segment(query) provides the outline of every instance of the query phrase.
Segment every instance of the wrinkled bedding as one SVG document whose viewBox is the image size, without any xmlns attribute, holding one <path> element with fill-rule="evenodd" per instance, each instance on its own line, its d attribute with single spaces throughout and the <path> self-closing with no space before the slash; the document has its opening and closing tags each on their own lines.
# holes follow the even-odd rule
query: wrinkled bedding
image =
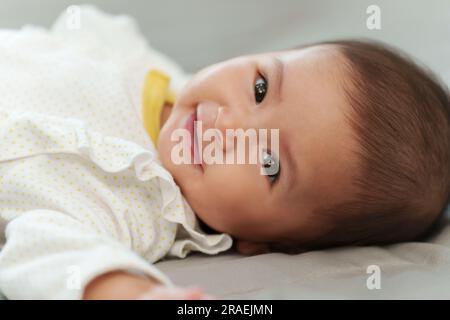
<svg viewBox="0 0 450 320">
<path fill-rule="evenodd" d="M 446 217 L 430 237 L 423 242 L 409 242 L 380 247 L 346 247 L 291 255 L 274 253 L 245 257 L 233 251 L 212 257 L 196 254 L 184 260 L 168 260 L 160 262 L 156 265 L 178 285 L 200 285 L 208 292 L 219 298 L 228 299 L 248 299 L 252 298 L 267 299 L 450 299 L 450 211 L 448 209 Z M 367 280 L 373 273 L 367 274 L 367 268 L 372 265 L 380 267 L 380 289 L 368 289 Z"/>
</svg>

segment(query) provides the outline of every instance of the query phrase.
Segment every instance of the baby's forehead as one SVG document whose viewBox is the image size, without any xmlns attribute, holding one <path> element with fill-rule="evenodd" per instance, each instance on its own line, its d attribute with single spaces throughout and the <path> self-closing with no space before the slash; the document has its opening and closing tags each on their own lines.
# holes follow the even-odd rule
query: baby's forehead
<svg viewBox="0 0 450 320">
<path fill-rule="evenodd" d="M 282 61 L 283 65 L 284 75 L 283 80 L 285 81 L 287 93 L 294 99 L 304 99 L 306 94 L 316 101 L 325 101 L 333 95 L 335 100 L 337 96 L 344 97 L 344 84 L 347 82 L 348 74 L 345 68 L 345 62 L 342 56 L 336 48 L 327 46 L 314 46 L 303 49 L 293 50 L 279 54 L 277 58 Z"/>
<path fill-rule="evenodd" d="M 349 75 L 346 61 L 344 57 L 336 46 L 326 45 L 317 45 L 305 48 L 268 54 L 269 59 L 277 59 L 281 61 L 283 65 L 283 80 L 287 86 L 286 90 L 292 90 L 292 97 L 297 99 L 303 88 L 307 88 L 311 91 L 311 87 L 318 87 L 312 91 L 321 91 L 322 93 L 315 96 L 316 100 L 326 98 L 325 93 L 343 95 L 344 91 L 344 85 L 349 81 Z"/>
</svg>

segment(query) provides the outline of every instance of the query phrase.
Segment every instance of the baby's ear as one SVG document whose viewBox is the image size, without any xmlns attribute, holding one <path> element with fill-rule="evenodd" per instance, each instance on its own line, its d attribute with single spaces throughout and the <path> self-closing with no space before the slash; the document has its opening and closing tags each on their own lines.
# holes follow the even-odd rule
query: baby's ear
<svg viewBox="0 0 450 320">
<path fill-rule="evenodd" d="M 256 255 L 260 254 L 269 253 L 270 249 L 269 244 L 264 243 L 254 242 L 243 240 L 236 240 L 236 249 L 240 254 L 247 255 Z"/>
</svg>

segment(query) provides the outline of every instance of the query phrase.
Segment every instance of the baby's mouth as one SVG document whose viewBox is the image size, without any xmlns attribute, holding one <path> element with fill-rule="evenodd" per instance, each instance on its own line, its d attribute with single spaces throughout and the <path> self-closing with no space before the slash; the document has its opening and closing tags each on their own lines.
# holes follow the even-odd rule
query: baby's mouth
<svg viewBox="0 0 450 320">
<path fill-rule="evenodd" d="M 187 129 L 190 135 L 191 143 L 191 158 L 192 164 L 193 164 L 200 169 L 203 170 L 203 167 L 201 159 L 199 155 L 200 155 L 199 144 L 197 133 L 197 108 L 195 108 L 195 109 L 191 114 L 187 120 L 185 125 L 185 129 Z"/>
<path fill-rule="evenodd" d="M 192 159 L 193 159 L 195 165 L 197 165 L 202 171 L 204 170 L 202 157 L 201 156 L 202 149 L 201 146 L 201 139 L 199 143 L 198 130 L 199 130 L 197 126 L 200 124 L 197 120 L 197 109 L 198 111 L 197 107 L 194 112 L 194 118 L 193 133 L 192 137 L 193 141 L 191 141 L 191 149 L 193 153 Z"/>
<path fill-rule="evenodd" d="M 197 130 L 197 123 L 196 125 L 197 117 L 197 108 L 195 108 L 195 110 L 192 115 L 191 117 L 192 119 L 192 131 L 190 136 L 191 136 L 191 158 L 194 162 L 195 164 L 196 156 L 197 151 L 198 153 Z"/>
</svg>

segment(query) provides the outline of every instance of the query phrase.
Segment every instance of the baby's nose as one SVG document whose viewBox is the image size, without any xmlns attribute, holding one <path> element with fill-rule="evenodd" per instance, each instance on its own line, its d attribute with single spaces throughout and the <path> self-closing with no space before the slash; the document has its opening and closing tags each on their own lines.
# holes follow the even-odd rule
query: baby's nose
<svg viewBox="0 0 450 320">
<path fill-rule="evenodd" d="M 227 129 L 235 130 L 236 129 L 246 129 L 248 120 L 248 115 L 243 108 L 230 108 L 229 106 L 225 106 L 212 101 L 206 101 L 198 104 L 197 109 L 197 121 L 201 121 L 203 130 L 212 129 L 216 129 L 222 132 L 223 135 L 225 135 Z"/>
<path fill-rule="evenodd" d="M 219 107 L 215 123 L 215 128 L 221 131 L 225 134 L 226 130 L 247 129 L 251 121 L 249 116 L 250 114 L 245 108 L 239 107 L 222 106 Z"/>
<path fill-rule="evenodd" d="M 201 121 L 202 126 L 204 131 L 211 128 L 215 128 L 215 124 L 218 114 L 220 106 L 220 105 L 212 101 L 201 101 L 197 106 L 197 121 Z"/>
</svg>

